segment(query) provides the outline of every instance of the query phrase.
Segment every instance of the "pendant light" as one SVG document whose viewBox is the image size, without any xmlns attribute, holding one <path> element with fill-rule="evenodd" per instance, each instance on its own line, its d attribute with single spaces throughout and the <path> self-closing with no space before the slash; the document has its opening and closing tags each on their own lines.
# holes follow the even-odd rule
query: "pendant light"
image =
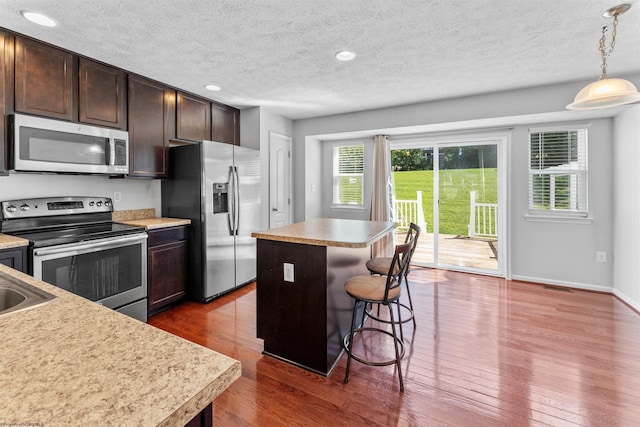
<svg viewBox="0 0 640 427">
<path fill-rule="evenodd" d="M 640 101 L 640 94 L 635 86 L 627 80 L 607 77 L 607 59 L 613 51 L 615 46 L 617 32 L 618 16 L 623 14 L 630 9 L 631 4 L 621 4 L 606 11 L 603 16 L 613 19 L 613 28 L 610 46 L 607 49 L 606 42 L 607 25 L 602 30 L 602 35 L 599 42 L 599 50 L 602 61 L 601 68 L 601 75 L 599 80 L 588 85 L 578 92 L 573 103 L 566 106 L 567 110 L 585 110 L 611 107 L 628 104 Z"/>
</svg>

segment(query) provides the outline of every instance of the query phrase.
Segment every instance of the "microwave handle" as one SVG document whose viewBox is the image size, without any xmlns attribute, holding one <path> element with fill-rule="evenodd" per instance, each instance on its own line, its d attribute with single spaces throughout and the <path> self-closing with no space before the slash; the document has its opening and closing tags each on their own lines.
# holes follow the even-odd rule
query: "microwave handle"
<svg viewBox="0 0 640 427">
<path fill-rule="evenodd" d="M 105 148 L 105 161 L 107 166 L 111 165 L 115 165 L 115 142 L 114 138 L 109 138 Z"/>
</svg>

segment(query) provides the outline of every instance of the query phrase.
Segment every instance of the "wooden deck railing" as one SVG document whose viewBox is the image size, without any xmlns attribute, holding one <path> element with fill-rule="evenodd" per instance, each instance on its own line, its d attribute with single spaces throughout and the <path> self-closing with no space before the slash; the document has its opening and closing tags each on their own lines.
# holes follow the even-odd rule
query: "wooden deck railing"
<svg viewBox="0 0 640 427">
<path fill-rule="evenodd" d="M 427 232 L 427 226 L 422 205 L 422 191 L 416 191 L 416 200 L 398 200 L 393 197 L 393 205 L 394 219 L 398 224 L 398 229 L 408 229 L 410 224 L 412 222 L 420 226 L 423 232 Z"/>
<path fill-rule="evenodd" d="M 485 203 L 480 203 L 476 202 L 477 195 L 477 191 L 470 191 L 470 218 L 468 226 L 468 236 L 472 238 L 477 237 L 497 237 L 497 204 Z"/>
</svg>

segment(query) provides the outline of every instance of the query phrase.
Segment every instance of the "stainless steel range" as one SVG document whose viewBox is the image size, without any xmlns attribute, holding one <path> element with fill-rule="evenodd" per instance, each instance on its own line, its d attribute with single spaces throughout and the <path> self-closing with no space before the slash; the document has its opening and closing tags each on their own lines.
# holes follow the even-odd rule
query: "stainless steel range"
<svg viewBox="0 0 640 427">
<path fill-rule="evenodd" d="M 143 321 L 147 321 L 147 236 L 144 228 L 112 222 L 113 205 L 110 198 L 94 197 L 58 197 L 6 201 L 0 202 L 0 232 L 29 240 L 29 273 L 39 279 Z"/>
</svg>

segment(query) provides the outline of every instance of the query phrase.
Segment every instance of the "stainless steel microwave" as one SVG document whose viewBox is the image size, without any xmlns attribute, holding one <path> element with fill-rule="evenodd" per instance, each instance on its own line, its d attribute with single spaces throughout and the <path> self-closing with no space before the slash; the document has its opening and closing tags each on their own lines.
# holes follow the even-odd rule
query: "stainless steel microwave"
<svg viewBox="0 0 640 427">
<path fill-rule="evenodd" d="M 12 139 L 11 169 L 17 171 L 61 173 L 98 174 L 120 175 L 129 173 L 129 143 L 128 132 L 124 131 L 18 114 L 10 116 L 10 134 Z"/>
</svg>

